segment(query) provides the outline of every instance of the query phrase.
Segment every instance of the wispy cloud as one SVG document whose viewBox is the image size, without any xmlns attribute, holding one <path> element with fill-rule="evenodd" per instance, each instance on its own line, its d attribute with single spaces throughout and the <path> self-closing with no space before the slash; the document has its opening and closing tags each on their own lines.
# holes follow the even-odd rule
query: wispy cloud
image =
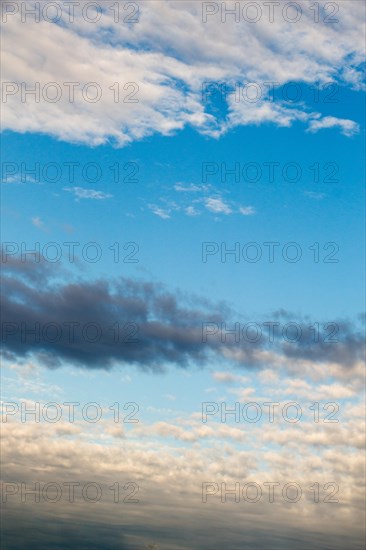
<svg viewBox="0 0 366 550">
<path fill-rule="evenodd" d="M 239 208 L 239 211 L 242 215 L 247 216 L 253 215 L 256 213 L 256 209 L 252 206 L 244 206 Z"/>
<path fill-rule="evenodd" d="M 199 214 L 199 213 L 194 206 L 189 206 L 185 208 L 185 212 L 187 215 L 192 217 L 200 215 Z"/>
<path fill-rule="evenodd" d="M 181 213 L 192 218 L 209 212 L 216 215 L 229 215 L 240 214 L 246 216 L 251 216 L 257 213 L 254 206 L 247 205 L 242 207 L 234 201 L 223 197 L 221 192 L 214 189 L 212 185 L 200 185 L 179 183 L 174 186 L 175 191 L 180 194 L 178 202 L 167 200 L 164 196 L 157 199 L 162 204 L 152 203 L 148 204 L 148 208 L 157 216 L 163 219 L 170 219 L 174 213 Z M 191 193 L 195 194 L 193 200 Z"/>
<path fill-rule="evenodd" d="M 232 213 L 232 210 L 228 204 L 224 202 L 222 198 L 218 197 L 214 198 L 212 197 L 208 197 L 210 198 L 205 199 L 205 207 L 210 211 L 214 213 L 228 215 Z"/>
<path fill-rule="evenodd" d="M 326 197 L 325 193 L 319 192 L 309 191 L 305 191 L 304 194 L 310 198 L 316 200 L 321 200 Z"/>
<path fill-rule="evenodd" d="M 112 195 L 99 191 L 92 189 L 87 189 L 79 187 L 64 187 L 63 189 L 73 194 L 78 199 L 82 199 L 103 200 L 108 199 L 112 197 Z"/>
<path fill-rule="evenodd" d="M 208 191 L 211 187 L 207 185 L 187 184 L 181 183 L 177 183 L 174 185 L 174 189 L 178 192 L 190 192 L 188 193 L 204 192 Z"/>
<path fill-rule="evenodd" d="M 44 222 L 39 218 L 41 217 L 35 216 L 34 218 L 33 216 L 31 220 L 33 225 L 39 229 L 44 230 L 46 229 Z"/>
<path fill-rule="evenodd" d="M 245 383 L 248 381 L 248 378 L 244 376 L 234 374 L 230 372 L 217 371 L 213 373 L 213 378 L 217 381 L 224 384 Z"/>
<path fill-rule="evenodd" d="M 154 204 L 149 204 L 148 206 L 151 211 L 157 216 L 163 219 L 171 219 L 170 210 L 164 209 Z"/>
<path fill-rule="evenodd" d="M 322 129 L 328 129 L 338 127 L 345 136 L 350 137 L 359 132 L 359 125 L 355 122 L 351 120 L 338 118 L 331 116 L 327 116 L 327 117 L 316 119 L 310 121 L 308 131 L 313 133 L 317 132 Z"/>
</svg>

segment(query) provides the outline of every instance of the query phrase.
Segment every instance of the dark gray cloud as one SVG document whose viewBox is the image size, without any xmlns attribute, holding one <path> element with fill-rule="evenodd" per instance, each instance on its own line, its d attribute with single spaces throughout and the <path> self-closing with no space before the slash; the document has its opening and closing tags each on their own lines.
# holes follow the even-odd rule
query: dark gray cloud
<svg viewBox="0 0 366 550">
<path fill-rule="evenodd" d="M 178 292 L 173 294 L 160 284 L 123 278 L 86 281 L 75 277 L 65 283 L 65 273 L 45 262 L 35 263 L 24 263 L 13 258 L 11 262 L 3 265 L 2 306 L 2 343 L 6 359 L 22 360 L 35 356 L 44 366 L 55 367 L 68 363 L 87 368 L 109 368 L 117 364 L 133 364 L 145 369 L 161 370 L 168 363 L 183 367 L 206 364 L 213 358 L 220 358 L 224 349 L 241 353 L 228 355 L 244 367 L 262 367 L 264 360 L 258 355 L 258 351 L 269 350 L 291 359 L 305 359 L 317 362 L 331 361 L 349 367 L 362 357 L 364 346 L 364 334 L 350 321 L 341 320 L 317 323 L 304 317 L 300 320 L 284 310 L 278 310 L 265 320 L 248 321 L 247 315 L 235 313 L 224 303 L 216 304 Z M 257 340 L 250 328 L 247 334 L 244 329 L 249 322 L 260 327 L 261 335 Z M 224 332 L 233 328 L 236 322 L 240 332 L 238 341 L 229 333 L 223 337 Z M 273 342 L 269 337 L 268 323 L 276 323 Z M 300 337 L 296 339 L 297 330 Z"/>
<path fill-rule="evenodd" d="M 343 550 L 347 548 L 356 550 L 362 548 L 362 532 L 350 532 L 343 518 L 338 523 L 338 529 L 335 533 L 328 515 L 323 516 L 324 532 L 316 528 L 312 530 L 272 520 L 268 527 L 264 526 L 264 518 L 268 519 L 271 515 L 273 505 L 265 505 L 266 516 L 257 512 L 248 519 L 248 512 L 243 509 L 241 518 L 236 514 L 237 510 L 229 500 L 223 510 L 209 508 L 198 501 L 193 509 L 187 508 L 178 509 L 189 529 L 185 528 L 168 510 L 176 510 L 182 503 L 167 498 L 165 494 L 159 497 L 162 504 L 154 512 L 154 517 L 159 519 L 159 523 L 148 517 L 141 526 L 142 520 L 120 508 L 120 521 L 115 519 L 115 508 L 117 504 L 110 504 L 101 512 L 100 505 L 96 510 L 90 509 L 72 510 L 73 504 L 67 509 L 60 507 L 60 502 L 48 507 L 48 513 L 39 505 L 31 503 L 8 507 L 4 514 L 3 548 L 7 550 L 104 550 L 157 550 L 170 548 L 192 550 L 238 550 L 250 548 L 252 550 L 291 550 L 295 548 L 302 550 L 316 549 L 323 550 Z M 108 521 L 108 512 L 112 520 Z"/>
<path fill-rule="evenodd" d="M 2 343 L 7 356 L 24 357 L 34 354 L 47 366 L 60 366 L 64 361 L 87 367 L 107 368 L 117 363 L 136 364 L 144 368 L 161 368 L 163 363 L 168 362 L 184 366 L 191 361 L 202 363 L 208 359 L 211 344 L 202 344 L 201 330 L 202 320 L 218 323 L 221 319 L 220 311 L 210 311 L 203 300 L 195 308 L 187 297 L 185 307 L 178 302 L 178 297 L 167 292 L 162 285 L 146 282 L 139 282 L 124 278 L 108 281 L 102 279 L 91 282 L 76 280 L 61 283 L 55 279 L 56 271 L 40 270 L 40 264 L 34 264 L 33 272 L 28 264 L 14 261 L 3 269 L 2 304 Z"/>
<path fill-rule="evenodd" d="M 363 358 L 365 346 L 365 337 L 363 331 L 358 329 L 351 321 L 340 319 L 331 322 L 319 323 L 319 338 L 316 343 L 314 329 L 309 327 L 310 323 L 307 325 L 302 323 L 302 338 L 294 345 L 285 341 L 282 346 L 282 351 L 287 357 L 295 359 L 301 359 L 319 362 L 323 362 L 327 361 L 341 364 L 346 367 L 351 366 Z"/>
<path fill-rule="evenodd" d="M 37 503 L 33 503 L 33 513 L 29 512 L 30 504 L 27 510 L 22 510 L 14 506 L 8 508 L 5 514 L 6 520 L 6 528 L 3 533 L 3 540 L 4 548 L 11 550 L 47 550 L 51 548 L 55 550 L 63 550 L 67 548 L 71 550 L 113 550 L 117 548 L 121 550 L 131 550 L 131 546 L 125 542 L 123 527 L 107 523 L 92 521 L 87 517 L 75 518 L 53 515 L 51 522 L 50 517 L 37 510 Z M 65 510 L 62 511 L 65 516 Z"/>
</svg>

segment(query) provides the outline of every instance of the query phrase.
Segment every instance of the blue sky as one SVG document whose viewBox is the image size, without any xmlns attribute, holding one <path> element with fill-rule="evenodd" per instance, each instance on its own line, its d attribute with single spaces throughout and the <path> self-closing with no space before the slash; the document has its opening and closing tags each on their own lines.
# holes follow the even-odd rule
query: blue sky
<svg viewBox="0 0 366 550">
<path fill-rule="evenodd" d="M 74 24 L 67 21 L 64 10 L 58 23 L 20 19 L 20 13 L 4 12 L 2 96 L 2 226 L 5 323 L 71 321 L 109 323 L 138 322 L 140 340 L 135 344 L 98 346 L 85 342 L 36 345 L 17 336 L 4 335 L 3 402 L 8 403 L 95 402 L 103 406 L 103 421 L 94 425 L 79 417 L 74 427 L 63 418 L 57 425 L 22 420 L 16 412 L 4 426 L 7 438 L 5 483 L 20 481 L 20 464 L 27 482 L 86 478 L 106 483 L 122 478 L 139 480 L 143 505 L 127 514 L 126 524 L 112 532 L 119 516 L 108 505 L 100 517 L 80 503 L 80 535 L 74 535 L 71 506 L 55 508 L 54 522 L 64 516 L 71 547 L 89 543 L 83 529 L 94 520 L 96 547 L 138 549 L 266 548 L 273 536 L 278 549 L 290 548 L 293 531 L 305 547 L 361 549 L 362 531 L 356 524 L 363 510 L 357 477 L 362 465 L 363 339 L 365 240 L 365 166 L 364 7 L 359 1 L 340 2 L 338 23 L 314 22 L 310 1 L 302 0 L 302 20 L 292 25 L 278 15 L 272 24 L 264 17 L 256 24 L 221 20 L 219 12 L 202 21 L 206 2 L 136 2 L 139 18 L 134 24 L 115 23 L 108 5 L 97 23 L 88 23 L 77 8 Z M 276 479 L 312 484 L 337 481 L 342 490 L 342 508 L 306 508 L 307 525 L 286 508 L 245 511 L 243 518 L 252 525 L 250 533 L 244 532 L 237 509 L 220 507 L 220 500 L 205 508 L 197 497 L 202 482 Z M 221 422 L 219 414 L 203 424 L 202 403 L 248 403 L 297 402 L 305 415 L 295 426 L 279 415 L 273 425 L 264 417 L 259 424 Z M 35 519 L 26 513 L 23 542 L 12 531 L 19 505 L 15 496 L 9 507 L 8 548 L 23 548 L 25 543 L 46 549 L 51 532 L 34 533 L 29 529 L 49 513 L 39 506 Z M 221 341 L 220 324 L 257 323 L 263 328 L 263 340 L 257 345 Z M 276 82 L 273 101 L 268 94 L 255 103 L 217 92 L 224 83 L 231 90 L 236 83 L 264 88 L 267 82 Z M 279 333 L 275 343 L 267 342 L 263 322 L 301 324 L 304 340 L 292 345 Z M 138 425 L 116 425 L 106 411 L 115 403 L 138 403 Z M 59 102 L 22 98 L 22 86 L 33 87 L 37 81 L 43 91 L 51 81 L 63 92 Z M 310 406 L 318 401 L 324 418 L 326 403 L 336 403 L 338 424 L 314 423 Z M 80 90 L 91 81 L 103 91 L 100 102 L 86 101 Z M 95 243 L 102 254 L 98 262 L 87 261 L 81 252 L 88 243 Z M 39 264 L 30 254 L 21 262 L 22 246 L 50 252 Z M 178 522 L 170 511 L 175 506 L 193 535 L 176 535 Z M 205 322 L 215 323 L 219 330 L 205 343 L 201 333 Z M 326 343 L 327 323 L 337 323 L 337 343 Z M 124 85 L 131 82 L 138 101 L 123 102 Z M 75 82 L 75 101 L 68 101 L 64 82 Z M 293 242 L 302 255 L 298 262 L 287 261 L 282 254 L 294 255 Z M 320 326 L 320 345 L 310 340 L 314 323 Z M 114 102 L 111 87 L 119 81 L 122 100 Z M 283 98 L 297 89 L 302 97 L 294 103 Z M 75 242 L 75 262 L 69 262 L 68 245 Z M 276 243 L 274 261 L 269 261 L 269 243 Z M 159 502 L 153 500 L 160 483 L 165 486 Z M 58 262 L 48 261 L 56 249 L 63 252 Z M 262 255 L 257 262 L 247 260 L 257 249 Z M 238 247 L 240 257 L 220 254 Z M 65 544 L 61 535 L 53 542 L 55 549 Z M 64 457 L 70 457 L 66 479 Z M 179 501 L 179 494 L 186 494 L 186 505 Z"/>
<path fill-rule="evenodd" d="M 362 269 L 364 261 L 362 233 L 363 191 L 360 184 L 365 174 L 361 163 L 364 141 L 362 92 L 349 92 L 342 86 L 339 93 L 341 108 L 336 104 L 333 113 L 356 122 L 362 127 L 359 133 L 350 137 L 342 135 L 336 128 L 314 134 L 304 132 L 302 127 L 279 128 L 272 124 L 237 128 L 219 139 L 203 136 L 189 128 L 168 137 L 155 136 L 119 150 L 107 145 L 93 148 L 65 143 L 44 136 L 9 133 L 4 141 L 4 159 L 16 165 L 7 167 L 19 179 L 38 162 L 41 170 L 50 162 L 59 164 L 59 181 L 52 183 L 57 171 L 51 167 L 44 178 L 40 174 L 38 186 L 29 175 L 25 183 L 3 185 L 5 210 L 3 241 L 22 241 L 32 236 L 31 242 L 96 242 L 104 244 L 103 260 L 87 268 L 99 273 L 128 274 L 131 267 L 137 274 L 142 268 L 162 282 L 208 296 L 214 291 L 223 299 L 237 304 L 253 315 L 282 307 L 305 313 L 304 302 L 313 315 L 354 315 L 360 312 L 359 297 L 363 287 L 361 278 L 340 291 L 339 282 Z M 240 250 L 248 242 L 258 242 L 264 255 L 256 264 L 243 259 L 237 264 L 233 255 L 223 264 L 219 252 L 202 263 L 202 242 L 226 243 L 228 251 L 240 242 Z M 136 242 L 139 248 L 137 265 L 113 265 L 113 252 L 107 249 L 115 243 Z M 197 200 L 218 196 L 232 208 L 232 215 L 210 212 Z M 86 187 L 112 196 L 103 200 L 77 199 L 66 187 Z M 297 242 L 304 254 L 298 263 L 290 264 L 282 258 L 281 251 L 287 242 Z M 325 244 L 331 242 L 339 246 L 339 251 L 330 257 L 340 261 L 336 264 L 313 263 L 315 251 L 308 248 L 318 242 L 323 260 L 336 248 L 322 249 Z M 90 168 L 90 179 L 98 178 L 96 183 L 82 181 L 82 170 L 89 162 L 100 165 L 100 175 Z M 279 242 L 273 265 L 268 265 L 269 248 L 264 242 Z M 255 210 L 253 215 L 241 215 L 238 208 L 250 205 Z M 75 182 L 70 184 L 69 162 L 75 162 Z M 119 164 L 119 182 L 114 183 L 114 172 L 109 168 Z M 235 165 L 240 171 L 238 181 L 229 172 L 225 179 L 225 171 L 235 170 Z M 198 215 L 187 216 L 185 209 L 193 205 Z M 153 213 L 150 204 L 161 210 L 164 219 Z M 44 225 L 36 228 L 31 221 L 38 217 Z M 307 281 L 315 279 L 319 284 L 308 286 Z M 285 273 L 289 275 L 284 286 L 281 281 Z"/>
</svg>

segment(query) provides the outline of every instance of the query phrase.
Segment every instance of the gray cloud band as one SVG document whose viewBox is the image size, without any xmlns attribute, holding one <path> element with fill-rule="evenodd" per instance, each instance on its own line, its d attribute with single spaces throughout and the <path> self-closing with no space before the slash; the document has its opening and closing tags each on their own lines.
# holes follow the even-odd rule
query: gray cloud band
<svg viewBox="0 0 366 550">
<path fill-rule="evenodd" d="M 322 324 L 304 321 L 288 322 L 290 315 L 283 310 L 272 313 L 271 320 L 260 323 L 238 323 L 238 316 L 225 303 L 215 305 L 203 299 L 168 292 L 163 285 L 122 278 L 107 280 L 59 282 L 56 277 L 60 272 L 43 263 L 34 265 L 14 259 L 3 267 L 2 312 L 2 342 L 5 358 L 12 360 L 25 360 L 35 356 L 39 362 L 49 367 L 56 367 L 66 363 L 88 368 L 110 368 L 118 364 L 129 364 L 160 371 L 168 364 L 184 367 L 194 364 L 200 366 L 221 358 L 247 368 L 270 366 L 271 356 L 288 360 L 307 360 L 313 362 L 333 362 L 349 368 L 362 358 L 364 339 L 361 331 L 351 322 L 342 320 L 321 325 L 327 328 L 326 337 L 320 337 L 315 328 Z M 276 337 L 278 326 L 281 338 Z"/>
</svg>

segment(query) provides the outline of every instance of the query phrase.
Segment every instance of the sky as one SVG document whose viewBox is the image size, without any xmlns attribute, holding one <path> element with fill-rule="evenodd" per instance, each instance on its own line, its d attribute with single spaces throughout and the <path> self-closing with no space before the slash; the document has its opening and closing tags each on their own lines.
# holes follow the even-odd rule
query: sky
<svg viewBox="0 0 366 550">
<path fill-rule="evenodd" d="M 365 4 L 358 0 L 280 2 L 215 2 L 156 0 L 80 2 L 3 1 L 1 44 L 2 350 L 2 487 L 4 548 L 167 550 L 243 549 L 356 550 L 364 548 L 364 480 L 365 166 Z"/>
</svg>

